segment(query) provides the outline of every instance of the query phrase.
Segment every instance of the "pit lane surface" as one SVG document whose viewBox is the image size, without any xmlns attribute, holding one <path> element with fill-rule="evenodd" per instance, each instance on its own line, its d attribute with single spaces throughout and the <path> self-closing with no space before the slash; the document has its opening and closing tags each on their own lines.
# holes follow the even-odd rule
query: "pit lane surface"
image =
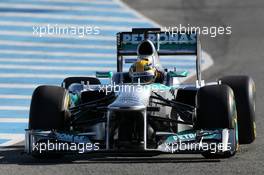
<svg viewBox="0 0 264 175">
<path fill-rule="evenodd" d="M 21 147 L 2 150 L 1 157 L 0 173 L 3 174 L 206 174 L 263 174 L 263 161 L 264 157 L 263 148 L 264 140 L 262 139 L 264 122 L 262 118 L 264 112 L 262 107 L 264 98 L 263 92 L 264 84 L 263 53 L 264 43 L 263 32 L 264 2 L 260 0 L 251 1 L 225 0 L 220 1 L 204 0 L 182 0 L 165 0 L 161 1 L 153 0 L 134 0 L 128 2 L 135 8 L 141 12 L 162 25 L 173 26 L 180 23 L 187 24 L 207 26 L 232 25 L 232 35 L 223 37 L 213 38 L 203 38 L 203 48 L 212 55 L 214 62 L 214 66 L 204 73 L 205 80 L 214 80 L 218 77 L 223 75 L 238 74 L 247 74 L 253 77 L 257 86 L 257 140 L 251 145 L 241 146 L 239 153 L 234 157 L 230 159 L 220 160 L 207 160 L 198 155 L 193 156 L 171 155 L 163 155 L 151 158 L 127 158 L 121 157 L 106 159 L 102 157 L 90 158 L 87 156 L 68 156 L 62 160 L 55 160 L 51 161 L 43 160 L 35 160 L 25 155 L 20 155 Z"/>
</svg>

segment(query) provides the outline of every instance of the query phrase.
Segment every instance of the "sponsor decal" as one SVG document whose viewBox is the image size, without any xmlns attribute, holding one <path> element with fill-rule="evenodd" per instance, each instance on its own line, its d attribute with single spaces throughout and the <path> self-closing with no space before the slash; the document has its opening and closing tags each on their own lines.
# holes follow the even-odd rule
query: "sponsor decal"
<svg viewBox="0 0 264 175">
<path fill-rule="evenodd" d="M 196 42 L 196 34 L 178 34 L 180 33 L 175 34 L 163 33 L 158 34 L 160 35 L 154 34 L 148 34 L 148 35 L 147 39 L 151 40 L 153 43 L 157 42 L 157 38 L 159 37 L 159 42 L 161 42 L 161 44 L 195 44 Z M 123 34 L 123 38 L 122 39 L 123 43 L 127 43 L 136 44 L 144 40 L 144 34 L 133 34 L 129 33 L 131 34 Z"/>
<path fill-rule="evenodd" d="M 179 140 L 183 141 L 195 139 L 196 135 L 192 133 L 189 134 L 179 135 L 172 136 L 174 140 L 175 141 L 179 141 Z"/>
</svg>

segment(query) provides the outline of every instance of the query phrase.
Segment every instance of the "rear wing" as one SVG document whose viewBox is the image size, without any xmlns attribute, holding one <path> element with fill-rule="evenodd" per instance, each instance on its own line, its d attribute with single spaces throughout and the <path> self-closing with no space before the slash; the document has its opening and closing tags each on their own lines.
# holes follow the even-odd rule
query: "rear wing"
<svg viewBox="0 0 264 175">
<path fill-rule="evenodd" d="M 184 32 L 174 33 L 173 34 L 168 31 L 163 31 L 159 28 L 137 28 L 132 30 L 132 32 L 121 32 L 117 33 L 117 72 L 123 72 L 123 56 L 137 56 L 137 49 L 138 45 L 144 40 L 148 39 L 152 41 L 155 46 L 157 52 L 159 56 L 166 55 L 192 55 L 196 56 L 196 70 L 197 78 L 199 85 L 201 82 L 201 57 L 200 59 L 201 51 L 201 47 L 199 39 L 199 35 L 193 32 L 183 33 Z"/>
</svg>

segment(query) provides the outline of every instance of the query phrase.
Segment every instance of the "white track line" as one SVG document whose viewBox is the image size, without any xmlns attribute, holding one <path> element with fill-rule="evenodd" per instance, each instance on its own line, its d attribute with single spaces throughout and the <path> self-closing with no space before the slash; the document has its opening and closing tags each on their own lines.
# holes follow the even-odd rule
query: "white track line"
<svg viewBox="0 0 264 175">
<path fill-rule="evenodd" d="M 37 78 L 53 79 L 63 79 L 67 77 L 74 76 L 69 74 L 29 74 L 13 73 L 3 73 L 5 74 L 0 73 L 0 78 L 34 78 L 39 79 Z M 88 75 L 74 75 L 75 76 L 90 76 Z"/>
<path fill-rule="evenodd" d="M 89 61 L 89 60 L 76 59 L 72 60 L 64 59 L 49 59 L 43 58 L 45 59 L 35 58 L 0 58 L 0 62 L 18 63 L 63 63 L 80 64 L 88 64 L 86 63 L 93 64 L 114 64 L 114 66 L 116 62 L 113 60 L 105 60 L 101 59 L 97 60 L 93 60 Z"/>
<path fill-rule="evenodd" d="M 0 62 L 18 63 L 63 63 L 78 64 L 80 65 L 89 63 L 90 64 L 112 64 L 116 65 L 116 61 L 114 60 L 106 60 L 102 59 L 96 60 L 92 60 L 86 59 L 88 60 L 80 59 L 49 59 L 43 58 L 45 59 L 37 58 L 0 58 Z"/>
<path fill-rule="evenodd" d="M 28 123 L 28 118 L 7 118 L 9 117 L 3 118 L 5 117 L 0 117 L 0 123 Z"/>
<path fill-rule="evenodd" d="M 36 14 L 32 15 L 32 13 L 22 13 L 4 12 L 0 12 L 0 16 L 7 17 L 24 17 L 35 18 L 39 19 L 40 18 L 59 19 L 66 19 L 73 20 L 71 19 L 78 20 L 92 21 L 111 22 L 127 22 L 140 23 L 144 23 L 146 22 L 139 19 L 135 18 L 114 17 L 109 16 L 107 17 L 103 16 L 99 16 L 93 15 L 95 16 L 87 15 L 88 16 L 80 15 L 68 15 L 62 14 L 58 15 L 44 14 Z"/>
<path fill-rule="evenodd" d="M 99 24 L 93 25 L 86 24 L 82 25 L 78 25 L 73 23 L 57 23 L 35 22 L 24 22 L 10 21 L 4 20 L 6 21 L 0 21 L 0 26 L 13 26 L 22 27 L 20 26 L 27 27 L 32 27 L 33 30 L 33 26 L 37 26 L 42 27 L 52 26 L 56 27 L 56 26 L 61 28 L 68 27 L 82 28 L 85 26 L 95 26 L 99 27 L 102 31 L 127 31 L 131 30 L 131 27 L 127 27 L 123 25 L 124 26 L 118 25 L 97 25 Z"/>
<path fill-rule="evenodd" d="M 58 43 L 54 43 L 36 42 L 30 42 L 28 41 L 24 42 L 16 41 L 4 40 L 0 40 L 0 45 L 6 46 L 4 45 L 13 46 L 30 47 L 43 47 L 60 48 L 76 48 L 93 49 L 98 49 L 111 50 L 115 50 L 116 48 L 116 47 L 109 45 L 103 45 L 79 44 L 70 44 Z"/>
<path fill-rule="evenodd" d="M 44 35 L 46 36 L 42 36 L 42 38 L 63 38 L 69 39 L 84 40 L 90 40 L 107 41 L 116 41 L 116 38 L 112 36 L 96 35 L 88 35 L 84 37 L 80 37 L 76 35 Z M 36 39 L 41 38 L 37 35 L 33 35 L 33 29 L 32 32 L 28 32 L 14 31 L 10 31 L 0 30 L 0 35 L 5 35 L 3 36 L 10 35 L 12 37 L 16 36 L 31 37 L 35 37 Z M 1 27 L 1 23 L 0 25 Z"/>
<path fill-rule="evenodd" d="M 25 138 L 25 134 L 14 134 L 10 133 L 6 134 L 0 134 L 0 139 L 6 139 L 11 140 L 2 144 L 0 144 L 0 147 L 3 147 L 13 145 L 23 141 Z"/>
<path fill-rule="evenodd" d="M 4 110 L 17 111 L 28 111 L 29 109 L 29 107 L 25 106 L 0 106 L 0 110 Z"/>
<path fill-rule="evenodd" d="M 76 6 L 69 6 L 71 7 L 52 5 L 38 5 L 27 3 L 18 3 L 14 4 L 6 3 L 0 3 L 0 8 L 18 9 L 22 9 L 41 10 L 55 10 L 72 11 L 83 11 L 88 12 L 86 11 L 97 12 L 112 12 L 116 13 L 125 14 L 130 13 L 125 10 L 120 8 L 112 8 L 98 7 L 94 7 Z"/>
<path fill-rule="evenodd" d="M 83 58 L 92 57 L 97 57 L 110 58 L 115 59 L 115 55 L 114 54 L 110 54 L 102 53 L 104 54 L 96 53 L 81 53 L 63 52 L 56 52 L 38 51 L 34 51 L 12 50 L 0 50 L 0 54 L 12 54 L 29 55 L 34 55 L 57 56 L 61 56 L 78 57 L 85 57 Z"/>
<path fill-rule="evenodd" d="M 210 54 L 204 51 L 201 52 L 202 56 L 201 56 L 204 61 L 204 62 L 201 66 L 201 68 L 203 71 L 207 69 L 211 66 L 214 64 L 212 63 L 214 63 L 212 58 Z"/>
<path fill-rule="evenodd" d="M 86 66 L 45 66 L 29 65 L 25 65 L 9 64 L 11 65 L 4 64 L 0 64 L 0 69 L 25 70 L 50 70 L 67 71 L 81 71 L 79 72 L 85 71 L 83 72 L 92 71 L 96 71 L 100 70 L 109 71 L 114 71 L 117 69 L 114 67 L 110 67 Z"/>
<path fill-rule="evenodd" d="M 31 99 L 31 96 L 25 95 L 18 95 L 10 94 L 8 95 L 4 94 L 0 94 L 0 99 L 23 99 L 27 100 Z"/>
<path fill-rule="evenodd" d="M 36 84 L 22 84 L 8 83 L 0 83 L 0 88 L 4 88 L 17 89 L 34 89 L 38 86 L 40 85 Z"/>
<path fill-rule="evenodd" d="M 90 1 L 84 0 L 76 0 L 72 1 L 66 0 L 67 1 L 63 0 L 38 0 L 38 2 L 57 2 L 70 3 L 68 4 L 75 3 L 80 3 L 89 5 L 90 4 L 106 5 L 111 5 L 114 3 L 111 1 L 103 1 L 99 0 L 101 1 L 95 0 L 88 0 Z"/>
</svg>

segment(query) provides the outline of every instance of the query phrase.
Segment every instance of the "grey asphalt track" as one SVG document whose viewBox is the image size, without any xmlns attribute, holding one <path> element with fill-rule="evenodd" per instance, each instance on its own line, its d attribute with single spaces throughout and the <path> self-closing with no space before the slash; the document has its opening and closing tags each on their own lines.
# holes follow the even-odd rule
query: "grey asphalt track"
<svg viewBox="0 0 264 175">
<path fill-rule="evenodd" d="M 68 156 L 61 160 L 36 160 L 25 155 L 21 155 L 21 147 L 6 149 L 0 151 L 0 174 L 26 174 L 30 175 L 43 174 L 121 174 L 223 174 L 264 174 L 264 151 L 263 147 L 264 143 L 263 135 L 264 129 L 263 109 L 264 103 L 264 64 L 264 39 L 263 35 L 264 27 L 264 0 L 258 0 L 250 1 L 242 0 L 161 0 L 124 0 L 134 8 L 163 26 L 174 26 L 180 24 L 178 23 L 205 26 L 232 26 L 232 36 L 220 36 L 216 38 L 202 37 L 203 48 L 211 55 L 214 60 L 214 65 L 204 73 L 204 79 L 209 80 L 214 80 L 221 76 L 235 74 L 244 74 L 252 76 L 256 82 L 257 90 L 257 140 L 251 145 L 242 145 L 239 152 L 235 157 L 229 159 L 213 160 L 207 160 L 198 155 L 163 155 L 150 158 L 140 157 L 135 158 L 119 157 L 105 159 L 99 156 L 93 158 L 86 156 Z"/>
</svg>

